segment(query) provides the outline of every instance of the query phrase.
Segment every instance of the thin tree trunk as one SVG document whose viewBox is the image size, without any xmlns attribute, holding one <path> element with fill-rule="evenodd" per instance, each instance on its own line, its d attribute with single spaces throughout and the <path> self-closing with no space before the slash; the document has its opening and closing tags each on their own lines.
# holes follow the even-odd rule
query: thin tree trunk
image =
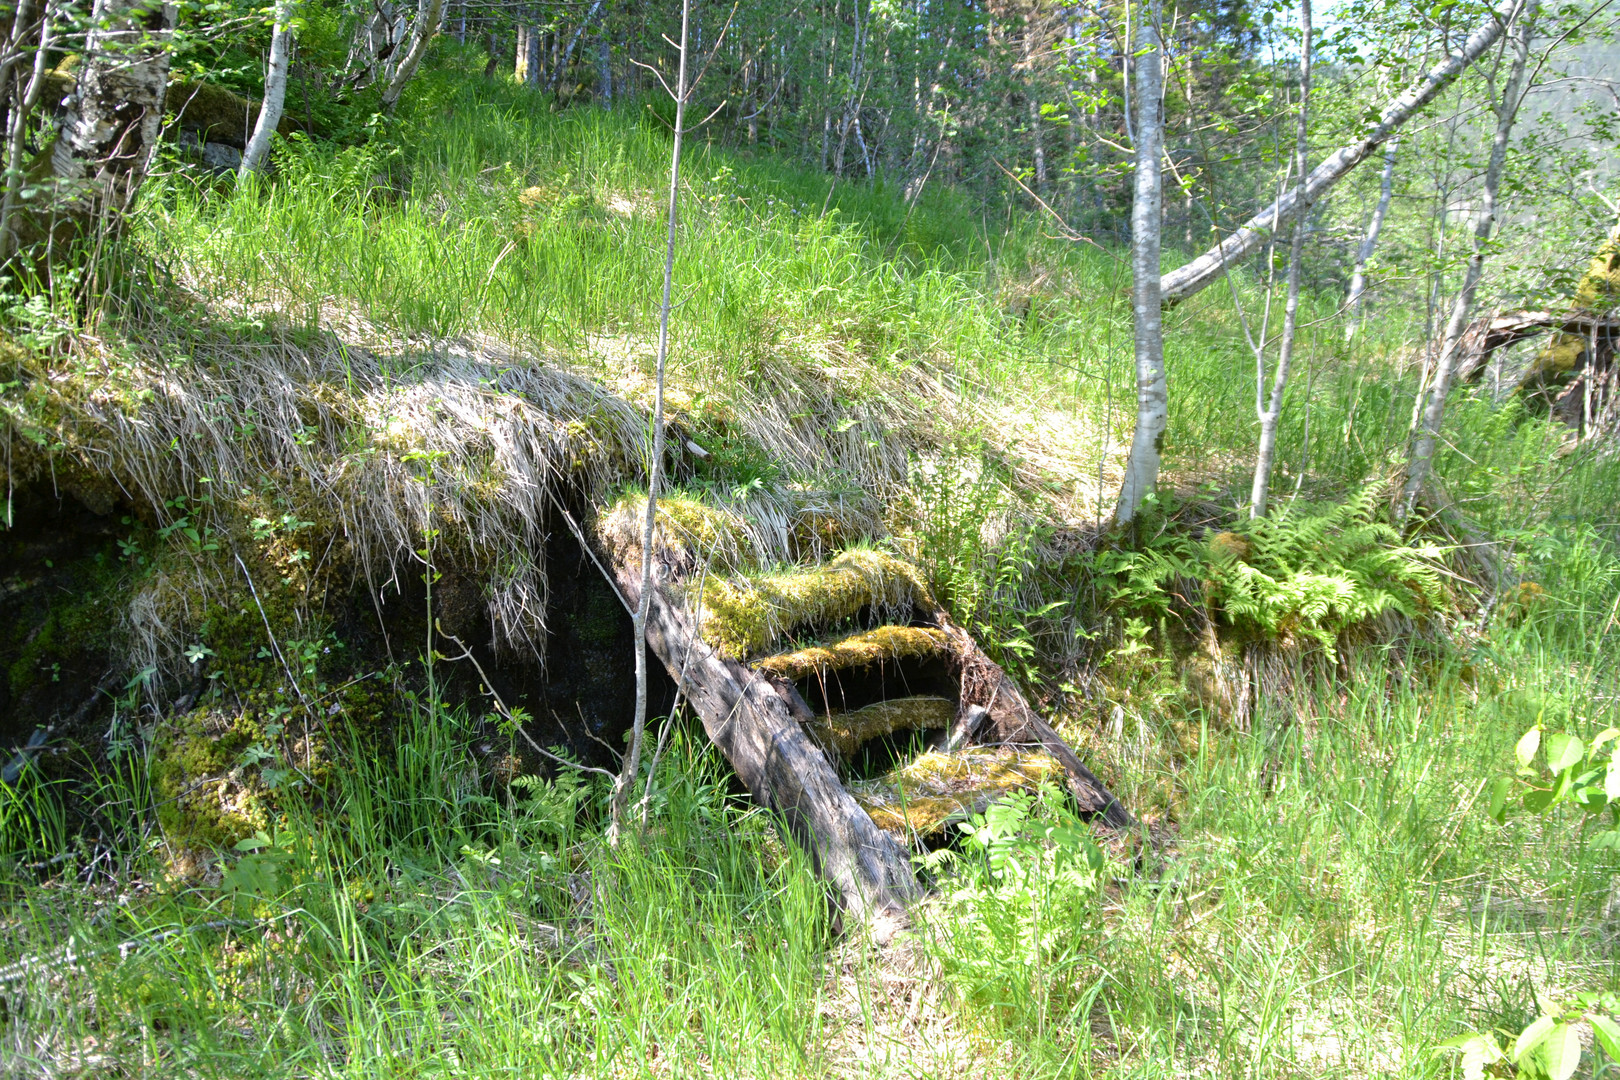
<svg viewBox="0 0 1620 1080">
<path fill-rule="evenodd" d="M 53 44 L 55 29 L 52 7 L 47 3 L 38 24 L 38 35 L 34 49 L 33 68 L 28 82 L 13 98 L 8 117 L 6 149 L 6 179 L 4 199 L 0 206 L 0 262 L 8 261 L 17 251 L 17 210 L 24 179 L 23 158 L 28 122 L 37 106 L 43 88 L 49 53 Z M 25 19 L 32 21 L 32 7 L 20 7 L 15 16 L 18 25 L 14 26 L 13 43 L 20 42 L 25 29 L 20 25 Z"/>
<path fill-rule="evenodd" d="M 526 62 L 523 82 L 530 87 L 539 87 L 542 77 L 542 36 L 539 25 L 531 24 L 528 28 L 525 41 Z"/>
<path fill-rule="evenodd" d="M 293 30 L 291 24 L 295 11 L 293 0 L 277 0 L 264 92 L 255 127 L 244 151 L 238 175 L 244 177 L 260 170 L 267 156 L 271 139 L 281 119 L 284 105 Z"/>
<path fill-rule="evenodd" d="M 665 437 L 664 410 L 665 375 L 668 352 L 672 294 L 673 269 L 678 225 L 678 195 L 685 106 L 687 95 L 688 46 L 691 0 L 683 0 L 678 72 L 675 100 L 676 108 L 667 210 L 667 232 L 657 361 L 652 445 L 648 468 L 648 493 L 642 545 L 641 578 L 638 601 L 633 620 L 635 679 L 635 711 L 629 744 L 610 799 L 609 841 L 615 845 L 622 834 L 629 797 L 638 774 L 647 713 L 647 624 L 652 593 L 655 557 L 654 538 L 658 492 L 661 476 Z"/>
<path fill-rule="evenodd" d="M 1386 107 L 1373 129 L 1362 140 L 1338 149 L 1313 170 L 1304 189 L 1306 199 L 1313 203 L 1383 144 L 1408 120 L 1437 96 L 1455 78 L 1500 39 L 1518 4 L 1496 11 L 1473 32 L 1460 51 L 1447 57 Z M 1280 225 L 1294 216 L 1301 204 L 1296 200 L 1297 192 L 1289 192 L 1222 241 L 1187 264 L 1162 276 L 1161 293 L 1165 302 L 1176 303 L 1218 279 L 1227 268 L 1254 253 Z"/>
<path fill-rule="evenodd" d="M 1312 33 L 1310 0 L 1301 0 L 1300 16 L 1302 43 L 1300 66 L 1301 82 L 1296 148 L 1296 171 L 1299 178 L 1295 204 L 1301 208 L 1295 218 L 1292 233 L 1283 325 L 1278 358 L 1269 404 L 1258 412 L 1260 431 L 1251 495 L 1250 517 L 1265 517 L 1283 398 L 1289 376 L 1296 331 L 1301 281 L 1301 266 L 1305 232 L 1310 206 L 1307 194 L 1309 115 Z M 1263 369 L 1256 385 L 1257 400 L 1263 389 Z"/>
<path fill-rule="evenodd" d="M 437 34 L 444 7 L 445 0 L 420 0 L 407 52 L 400 62 L 382 95 L 381 104 L 385 113 L 393 111 L 405 86 L 414 75 L 433 38 Z"/>
<path fill-rule="evenodd" d="M 521 85 L 527 83 L 531 65 L 531 44 L 539 44 L 531 41 L 532 33 L 530 25 L 526 21 L 527 11 L 519 12 L 519 20 L 516 30 L 516 38 L 513 75 L 515 81 Z"/>
<path fill-rule="evenodd" d="M 1347 318 L 1345 337 L 1347 343 L 1352 341 L 1360 326 L 1362 316 L 1361 312 L 1366 284 L 1366 269 L 1375 251 L 1378 238 L 1392 198 L 1393 178 L 1399 140 L 1393 138 L 1385 148 L 1385 161 L 1381 179 L 1380 195 L 1357 255 L 1346 300 Z"/>
<path fill-rule="evenodd" d="M 1137 420 L 1114 520 L 1121 525 L 1131 523 L 1146 496 L 1155 489 L 1158 478 L 1162 438 L 1168 419 L 1168 396 L 1163 354 L 1160 284 L 1162 185 L 1160 162 L 1162 131 L 1160 113 L 1163 79 L 1162 48 L 1159 35 L 1161 14 L 1160 0 L 1151 0 L 1149 9 L 1137 27 L 1135 67 L 1135 188 L 1132 218 L 1134 345 L 1137 392 Z"/>
<path fill-rule="evenodd" d="M 1519 107 L 1539 0 L 1528 0 L 1516 23 L 1512 44 L 1514 53 L 1509 76 L 1497 113 L 1498 120 L 1484 179 L 1482 203 L 1474 237 L 1473 251 L 1465 271 L 1463 283 L 1452 304 L 1449 319 L 1424 408 L 1418 435 L 1411 452 L 1399 515 L 1403 518 L 1409 515 L 1432 472 L 1434 455 L 1460 342 L 1467 325 L 1472 302 L 1480 280 L 1493 227 L 1507 148 Z"/>
</svg>

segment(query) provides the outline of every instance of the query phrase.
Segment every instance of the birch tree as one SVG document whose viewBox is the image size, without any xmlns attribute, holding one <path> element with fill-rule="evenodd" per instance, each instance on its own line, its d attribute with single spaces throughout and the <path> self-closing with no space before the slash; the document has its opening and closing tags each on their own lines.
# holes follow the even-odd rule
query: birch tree
<svg viewBox="0 0 1620 1080">
<path fill-rule="evenodd" d="M 1163 50 L 1160 32 L 1161 0 L 1152 0 L 1137 29 L 1135 54 L 1135 185 L 1132 216 L 1132 293 L 1137 404 L 1136 424 L 1114 521 L 1121 526 L 1132 522 L 1145 498 L 1157 486 L 1163 435 L 1168 419 L 1168 394 L 1163 349 L 1160 267 L 1162 210 L 1161 148 L 1162 144 Z"/>
<path fill-rule="evenodd" d="M 1362 241 L 1358 248 L 1346 300 L 1346 320 L 1345 337 L 1346 343 L 1352 341 L 1359 328 L 1362 316 L 1361 312 L 1366 285 L 1367 267 L 1373 256 L 1392 199 L 1393 179 L 1399 144 L 1399 139 L 1392 139 L 1386 147 L 1380 185 L 1380 193 Z"/>
<path fill-rule="evenodd" d="M 1474 232 L 1472 253 L 1464 271 L 1464 279 L 1453 301 L 1432 380 L 1417 396 L 1423 410 L 1417 434 L 1411 450 L 1399 513 L 1402 518 L 1410 514 L 1432 472 L 1434 455 L 1460 344 L 1482 273 L 1492 235 L 1508 145 L 1522 99 L 1535 18 L 1538 12 L 1539 0 L 1526 0 L 1516 19 L 1511 44 L 1513 53 L 1509 75 L 1496 111 L 1497 121 L 1483 182 L 1481 202 Z"/>
<path fill-rule="evenodd" d="M 49 168 L 56 185 L 49 213 L 58 222 L 64 218 L 82 223 L 100 219 L 104 228 L 113 227 L 132 206 L 159 139 L 168 79 L 169 53 L 176 11 L 172 5 L 142 3 L 138 0 L 95 0 L 75 92 L 66 100 L 60 135 L 50 153 Z"/>
<path fill-rule="evenodd" d="M 1251 495 L 1250 516 L 1256 518 L 1266 515 L 1270 479 L 1283 400 L 1289 376 L 1296 333 L 1304 239 L 1310 204 L 1308 194 L 1308 150 L 1312 33 L 1310 0 L 1301 0 L 1300 17 L 1301 32 L 1300 95 L 1296 135 L 1295 166 L 1298 183 L 1295 202 L 1300 209 L 1295 216 L 1291 239 L 1284 314 L 1277 364 L 1269 403 L 1261 401 L 1264 388 L 1264 340 L 1257 351 L 1256 409 L 1260 430 Z"/>
<path fill-rule="evenodd" d="M 277 0 L 274 10 L 274 21 L 263 95 L 257 121 L 244 151 L 238 176 L 245 177 L 260 170 L 266 160 L 272 136 L 276 130 L 283 112 L 294 27 L 295 6 L 292 0 Z"/>
<path fill-rule="evenodd" d="M 433 37 L 437 35 L 443 14 L 445 0 L 420 0 L 406 51 L 394 69 L 381 96 L 381 104 L 384 112 L 393 112 L 405 86 L 414 75 L 422 60 Z"/>
<path fill-rule="evenodd" d="M 640 592 L 633 620 L 635 679 L 635 709 L 629 743 L 611 795 L 609 841 L 616 844 L 622 833 L 629 797 L 639 769 L 648 706 L 647 625 L 654 580 L 654 538 L 665 441 L 664 393 L 672 299 L 673 270 L 678 226 L 678 201 L 685 107 L 688 95 L 688 42 L 690 18 L 690 0 L 683 0 L 677 81 L 674 95 L 676 108 L 667 207 L 667 232 L 657 353 L 652 445 L 648 461 L 648 485 L 642 546 Z"/>
</svg>

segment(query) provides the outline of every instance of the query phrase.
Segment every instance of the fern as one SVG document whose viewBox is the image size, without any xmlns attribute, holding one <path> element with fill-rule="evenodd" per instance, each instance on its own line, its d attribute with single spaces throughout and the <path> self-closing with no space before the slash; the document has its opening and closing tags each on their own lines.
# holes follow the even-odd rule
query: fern
<svg viewBox="0 0 1620 1080">
<path fill-rule="evenodd" d="M 1341 634 L 1391 611 L 1415 619 L 1440 608 L 1445 601 L 1439 547 L 1406 544 L 1394 528 L 1377 517 L 1385 492 L 1381 485 L 1371 485 L 1342 505 L 1285 509 L 1275 517 L 1252 520 L 1233 531 L 1244 543 L 1211 544 L 1206 600 L 1230 621 L 1273 636 L 1296 632 L 1317 642 L 1332 657 Z"/>
<path fill-rule="evenodd" d="M 1141 550 L 1107 550 L 1096 563 L 1114 609 L 1139 614 L 1169 614 L 1178 599 L 1191 604 L 1197 583 L 1202 583 L 1204 605 L 1230 625 L 1268 637 L 1297 635 L 1315 642 L 1335 659 L 1338 640 L 1347 631 L 1391 611 L 1416 620 L 1446 603 L 1439 547 L 1405 544 L 1399 532 L 1378 517 L 1386 492 L 1382 485 L 1371 485 L 1341 505 L 1285 507 L 1274 517 L 1242 522 L 1200 544 L 1173 534 L 1160 535 Z"/>
</svg>

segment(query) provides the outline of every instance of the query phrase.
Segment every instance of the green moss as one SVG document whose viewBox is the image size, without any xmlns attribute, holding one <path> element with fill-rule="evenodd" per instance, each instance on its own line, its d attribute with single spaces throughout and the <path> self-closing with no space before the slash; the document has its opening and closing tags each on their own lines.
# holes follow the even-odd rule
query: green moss
<svg viewBox="0 0 1620 1080">
<path fill-rule="evenodd" d="M 158 750 L 151 773 L 161 823 L 169 840 L 182 846 L 226 847 L 268 826 L 272 814 L 262 785 L 241 762 L 242 754 L 262 736 L 262 730 L 251 718 L 205 707 L 175 719 L 157 734 Z"/>
<path fill-rule="evenodd" d="M 819 718 L 808 727 L 821 744 L 835 750 L 846 760 L 852 758 L 861 746 L 877 738 L 902 731 L 940 730 L 949 727 L 955 717 L 956 705 L 948 700 L 937 696 L 918 696 L 879 702 L 851 712 L 833 714 Z"/>
<path fill-rule="evenodd" d="M 794 629 L 826 629 L 854 616 L 864 608 L 874 608 L 882 616 L 907 620 L 915 604 L 931 602 L 920 571 L 910 563 L 871 549 L 851 549 L 822 566 L 750 578 L 709 578 L 701 594 L 703 639 L 726 654 L 738 658 L 756 654 Z"/>
<path fill-rule="evenodd" d="M 1620 300 L 1620 237 L 1611 239 L 1600 248 L 1577 286 L 1574 297 L 1575 308 L 1590 311 L 1605 311 L 1615 306 Z"/>
<path fill-rule="evenodd" d="M 1001 796 L 1015 790 L 1033 790 L 1046 783 L 1061 783 L 1065 777 L 1060 763 L 1048 753 L 1000 747 L 968 747 L 951 754 L 927 752 L 878 779 L 850 783 L 851 794 L 879 827 L 907 839 L 938 834 L 952 821 L 979 810 Z"/>
<path fill-rule="evenodd" d="M 757 662 L 754 667 L 794 681 L 824 674 L 829 671 L 873 666 L 887 661 L 944 654 L 950 650 L 950 640 L 942 630 L 891 625 L 849 635 L 825 645 L 817 645 L 771 656 Z"/>
</svg>

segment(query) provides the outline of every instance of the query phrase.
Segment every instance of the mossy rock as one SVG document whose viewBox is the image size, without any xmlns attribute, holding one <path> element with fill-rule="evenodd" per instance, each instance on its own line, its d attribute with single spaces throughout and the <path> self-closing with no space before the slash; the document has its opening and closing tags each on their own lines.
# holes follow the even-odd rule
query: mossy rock
<svg viewBox="0 0 1620 1080">
<path fill-rule="evenodd" d="M 938 629 L 890 625 L 852 634 L 827 644 L 811 646 L 771 656 L 757 662 L 754 667 L 793 681 L 824 675 L 831 671 L 878 665 L 891 661 L 943 655 L 951 650 L 950 638 Z"/>
<path fill-rule="evenodd" d="M 904 731 L 938 730 L 948 728 L 956 716 L 956 704 L 944 698 L 935 696 L 916 696 L 883 701 L 846 713 L 838 713 L 819 718 L 808 727 L 822 745 L 835 750 L 846 760 L 853 758 L 860 747 L 877 738 Z"/>
<path fill-rule="evenodd" d="M 224 87 L 200 81 L 176 80 L 169 85 L 167 97 L 167 106 L 179 127 L 196 133 L 200 141 L 223 143 L 241 149 L 245 147 L 259 113 L 259 104 Z M 277 127 L 277 133 L 287 137 L 301 127 L 288 115 L 284 113 Z"/>
<path fill-rule="evenodd" d="M 1036 790 L 1044 784 L 1062 784 L 1066 775 L 1057 759 L 1044 752 L 1019 750 L 1007 747 L 970 747 L 948 754 L 930 750 L 878 779 L 852 782 L 848 787 L 856 800 L 880 828 L 908 840 L 938 835 L 952 822 L 981 811 L 992 802 L 1015 790 Z"/>
<path fill-rule="evenodd" d="M 159 820 L 172 843 L 193 847 L 227 847 L 268 827 L 272 812 L 263 787 L 241 762 L 241 755 L 256 743 L 261 731 L 248 717 L 208 707 L 178 717 L 160 729 L 157 736 L 159 749 L 152 767 L 152 783 L 159 810 Z"/>
<path fill-rule="evenodd" d="M 735 659 L 757 654 L 796 629 L 828 629 L 868 609 L 887 621 L 908 622 L 915 605 L 932 603 L 922 575 L 914 565 L 872 549 L 852 549 L 821 566 L 749 578 L 724 579 L 711 577 L 703 587 L 701 631 L 705 641 Z"/>
</svg>

